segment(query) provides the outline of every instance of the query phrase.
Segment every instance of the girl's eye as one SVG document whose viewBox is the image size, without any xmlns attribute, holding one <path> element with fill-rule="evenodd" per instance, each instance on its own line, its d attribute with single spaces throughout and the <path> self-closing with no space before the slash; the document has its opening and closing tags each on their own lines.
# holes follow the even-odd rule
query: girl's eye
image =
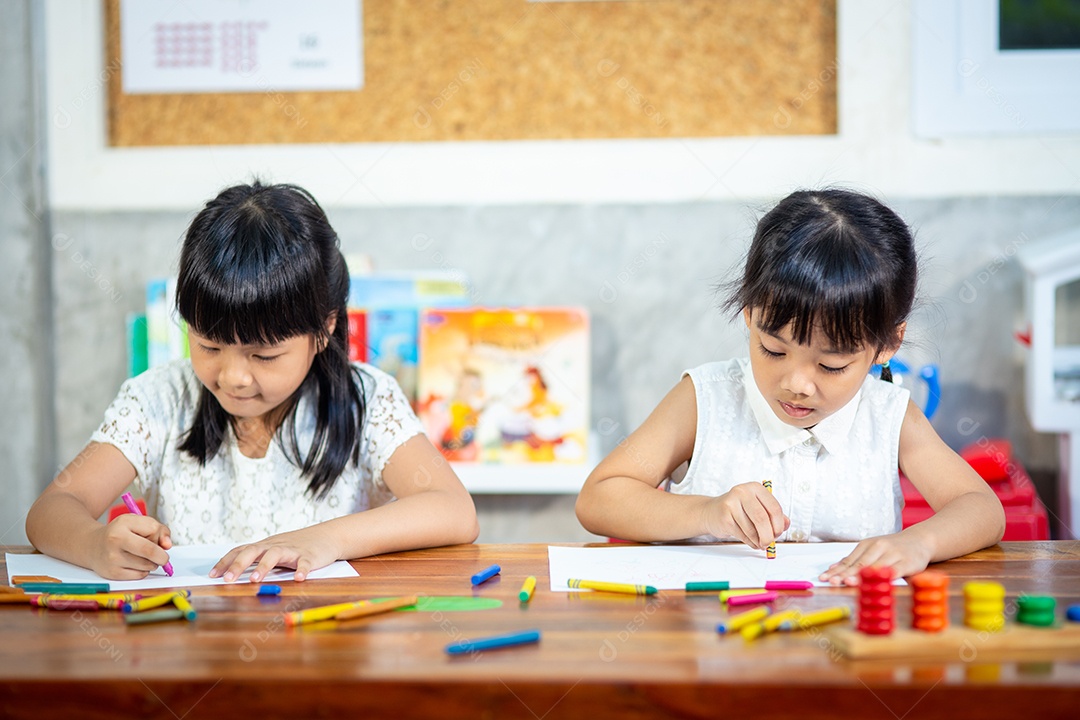
<svg viewBox="0 0 1080 720">
<path fill-rule="evenodd" d="M 263 362 L 270 362 L 278 358 L 280 356 L 275 356 L 255 355 L 254 358 Z"/>
<path fill-rule="evenodd" d="M 836 367 L 832 367 L 824 365 L 820 365 L 821 368 L 828 373 L 835 374 L 843 373 L 848 366 Z"/>
<path fill-rule="evenodd" d="M 768 349 L 763 345 L 759 344 L 760 351 L 767 357 L 776 358 L 783 357 L 785 353 L 775 352 Z"/>
<path fill-rule="evenodd" d="M 211 354 L 217 353 L 219 350 L 219 348 L 202 345 L 200 344 L 199 346 L 202 351 Z"/>
</svg>

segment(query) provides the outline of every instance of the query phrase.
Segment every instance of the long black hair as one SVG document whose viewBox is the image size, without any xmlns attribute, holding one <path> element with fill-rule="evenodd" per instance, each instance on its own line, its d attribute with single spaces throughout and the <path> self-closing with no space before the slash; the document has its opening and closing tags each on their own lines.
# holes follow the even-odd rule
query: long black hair
<svg viewBox="0 0 1080 720">
<path fill-rule="evenodd" d="M 790 325 L 794 341 L 807 345 L 815 329 L 820 329 L 837 348 L 850 352 L 867 344 L 879 351 L 896 346 L 898 329 L 911 312 L 917 284 L 917 257 L 911 230 L 897 214 L 874 198 L 843 189 L 798 191 L 786 197 L 759 220 L 742 277 L 730 285 L 723 309 L 737 313 L 748 307 L 762 310 L 761 328 L 775 334 Z"/>
<path fill-rule="evenodd" d="M 293 185 L 263 185 L 257 181 L 225 189 L 199 212 L 187 230 L 180 257 L 175 307 L 188 326 L 212 341 L 227 344 L 272 344 L 300 335 L 313 334 L 319 349 L 307 377 L 290 400 L 290 406 L 276 434 L 287 456 L 309 479 L 308 491 L 319 499 L 327 494 L 349 462 L 358 463 L 360 430 L 365 416 L 362 376 L 347 360 L 349 274 L 336 235 L 319 203 L 305 190 Z M 178 447 L 204 464 L 218 453 L 231 418 L 205 385 L 201 390 L 196 418 Z M 310 389 L 316 392 L 316 425 L 310 447 L 303 453 L 299 450 L 295 417 L 300 395 Z M 330 318 L 337 319 L 332 335 L 327 332 Z"/>
</svg>

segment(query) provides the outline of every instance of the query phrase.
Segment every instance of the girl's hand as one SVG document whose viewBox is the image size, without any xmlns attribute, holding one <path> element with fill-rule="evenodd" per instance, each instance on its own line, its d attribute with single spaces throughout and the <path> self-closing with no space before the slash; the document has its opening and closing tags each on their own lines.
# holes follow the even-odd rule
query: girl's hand
<svg viewBox="0 0 1080 720">
<path fill-rule="evenodd" d="M 859 571 L 862 567 L 874 565 L 892 567 L 896 577 L 908 577 L 926 569 L 931 558 L 931 550 L 915 536 L 903 532 L 894 534 L 876 537 L 860 542 L 849 556 L 831 566 L 818 579 L 836 585 L 843 584 L 856 587 L 859 583 Z"/>
<path fill-rule="evenodd" d="M 145 578 L 150 572 L 170 561 L 166 551 L 172 547 L 169 528 L 153 518 L 125 512 L 96 532 L 91 568 L 102 577 L 113 580 L 137 580 Z"/>
<path fill-rule="evenodd" d="M 707 532 L 717 537 L 732 536 L 752 547 L 763 550 L 790 526 L 790 519 L 784 514 L 778 501 L 762 484 L 750 482 L 735 486 L 728 493 L 712 499 L 705 505 L 703 521 Z"/>
<path fill-rule="evenodd" d="M 338 549 L 321 534 L 316 527 L 272 536 L 259 542 L 236 547 L 219 560 L 209 573 L 210 578 L 223 577 L 226 582 L 233 582 L 254 563 L 258 563 L 248 579 L 253 583 L 260 582 L 276 567 L 295 568 L 294 579 L 299 582 L 305 579 L 310 571 L 324 567 L 338 560 L 340 556 Z"/>
</svg>

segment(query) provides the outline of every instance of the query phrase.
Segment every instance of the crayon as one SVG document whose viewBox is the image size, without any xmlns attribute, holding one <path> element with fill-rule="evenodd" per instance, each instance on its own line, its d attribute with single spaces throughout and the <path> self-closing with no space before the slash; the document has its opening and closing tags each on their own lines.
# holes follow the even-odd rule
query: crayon
<svg viewBox="0 0 1080 720">
<path fill-rule="evenodd" d="M 59 579 L 45 575 L 17 575 L 10 578 L 10 583 L 13 585 L 17 585 L 25 583 L 57 583 L 61 582 Z"/>
<path fill-rule="evenodd" d="M 763 588 L 739 588 L 730 590 L 722 591 L 719 594 L 720 603 L 725 605 L 730 597 L 741 595 L 759 594 L 767 591 Z"/>
<path fill-rule="evenodd" d="M 842 620 L 851 616 L 851 609 L 844 606 L 839 606 L 801 615 L 800 617 L 783 621 L 777 629 L 781 631 L 788 631 L 799 630 Z"/>
<path fill-rule="evenodd" d="M 448 654 L 455 655 L 485 650 L 502 648 L 537 642 L 540 640 L 540 630 L 535 630 L 526 631 L 455 643 L 446 646 L 445 650 Z"/>
<path fill-rule="evenodd" d="M 73 610 L 98 611 L 102 608 L 96 601 L 83 599 L 58 598 L 47 596 L 34 596 L 31 600 L 31 604 L 37 607 L 43 607 L 54 610 Z"/>
<path fill-rule="evenodd" d="M 189 621 L 194 621 L 197 617 L 197 612 L 189 601 L 187 597 L 177 592 L 172 598 L 172 601 L 175 607 L 183 612 L 185 617 Z"/>
<path fill-rule="evenodd" d="M 159 594 L 124 603 L 121 610 L 125 613 L 130 613 L 141 612 L 150 609 L 156 608 L 173 602 L 173 597 L 177 594 L 184 594 L 186 598 L 191 595 L 189 590 L 179 590 Z"/>
<path fill-rule="evenodd" d="M 108 592 L 110 588 L 108 583 L 26 583 L 18 586 L 25 592 L 87 595 L 102 592 Z"/>
<path fill-rule="evenodd" d="M 501 569 L 499 565 L 495 564 L 475 574 L 471 578 L 472 585 L 479 585 L 493 577 L 501 572 Z"/>
<path fill-rule="evenodd" d="M 274 584 L 264 584 L 259 587 L 256 593 L 257 596 L 278 596 L 281 592 L 281 586 Z"/>
<path fill-rule="evenodd" d="M 714 591 L 724 591 L 729 589 L 730 585 L 728 581 L 715 581 L 713 582 L 686 582 L 685 589 L 686 592 Z"/>
<path fill-rule="evenodd" d="M 120 497 L 128 509 L 128 510 L 137 515 L 144 515 L 133 499 L 130 493 L 126 492 Z M 164 565 L 161 566 L 166 575 L 172 577 L 174 573 L 174 569 L 170 562 L 167 561 Z"/>
<path fill-rule="evenodd" d="M 365 605 L 358 606 L 340 611 L 333 618 L 340 621 L 349 620 L 389 612 L 399 608 L 413 606 L 419 601 L 416 595 L 391 598 L 377 601 L 372 601 Z"/>
<path fill-rule="evenodd" d="M 124 619 L 127 624 L 144 624 L 183 619 L 186 619 L 183 610 L 173 607 L 149 611 L 124 615 Z"/>
<path fill-rule="evenodd" d="M 529 602 L 535 590 L 536 580 L 535 576 L 529 576 L 525 580 L 521 589 L 518 594 L 520 602 L 525 603 Z"/>
<path fill-rule="evenodd" d="M 729 608 L 734 606 L 764 603 L 770 603 L 776 600 L 780 595 L 775 591 L 768 591 L 763 593 L 739 595 L 729 597 L 727 601 Z"/>
<path fill-rule="evenodd" d="M 141 594 L 123 593 L 101 593 L 92 595 L 49 594 L 31 595 L 31 604 L 40 607 L 52 607 L 56 601 L 75 601 L 95 603 L 99 608 L 121 610 L 124 604 L 141 598 Z"/>
<path fill-rule="evenodd" d="M 766 546 L 766 559 L 776 559 L 776 546 L 775 541 Z M 764 486 L 769 492 L 771 494 L 773 494 L 772 480 L 764 480 L 763 482 Z"/>
<path fill-rule="evenodd" d="M 760 607 L 739 614 L 732 617 L 725 623 L 720 623 L 717 627 L 717 631 L 722 634 L 737 632 L 747 625 L 760 621 L 769 615 L 769 609 L 764 607 Z"/>
<path fill-rule="evenodd" d="M 772 632 L 778 630 L 781 624 L 790 620 L 796 620 L 801 614 L 800 610 L 794 609 L 774 613 L 760 622 L 766 632 Z"/>
<path fill-rule="evenodd" d="M 814 587 L 812 582 L 808 581 L 774 580 L 770 580 L 765 583 L 765 590 L 789 591 L 794 590 L 810 590 Z"/>
<path fill-rule="evenodd" d="M 652 595 L 657 593 L 657 589 L 653 586 L 622 583 L 607 582 L 578 579 L 570 579 L 566 582 L 570 588 L 576 588 L 589 589 L 597 591 L 620 593 Z"/>
<path fill-rule="evenodd" d="M 38 597 L 35 595 L 29 595 L 25 593 L 0 593 L 0 604 L 6 604 L 27 603 L 31 601 L 31 598 Z"/>
<path fill-rule="evenodd" d="M 292 626 L 335 618 L 339 613 L 352 608 L 362 607 L 372 602 L 367 600 L 339 603 L 286 613 L 284 617 L 285 625 Z"/>
</svg>

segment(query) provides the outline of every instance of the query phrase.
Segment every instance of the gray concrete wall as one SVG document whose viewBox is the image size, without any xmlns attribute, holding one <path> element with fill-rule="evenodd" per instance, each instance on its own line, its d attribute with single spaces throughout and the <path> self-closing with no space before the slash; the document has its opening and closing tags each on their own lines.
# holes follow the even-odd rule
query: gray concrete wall
<svg viewBox="0 0 1080 720">
<path fill-rule="evenodd" d="M 0 35 L 0 155 L 0 348 L 0 473 L 0 544 L 25 543 L 24 521 L 26 511 L 52 472 L 51 399 L 50 376 L 51 305 L 44 205 L 40 167 L 44 152 L 38 131 L 38 91 L 35 54 L 40 50 L 39 8 L 33 8 L 30 0 L 13 0 L 4 4 Z"/>
</svg>

